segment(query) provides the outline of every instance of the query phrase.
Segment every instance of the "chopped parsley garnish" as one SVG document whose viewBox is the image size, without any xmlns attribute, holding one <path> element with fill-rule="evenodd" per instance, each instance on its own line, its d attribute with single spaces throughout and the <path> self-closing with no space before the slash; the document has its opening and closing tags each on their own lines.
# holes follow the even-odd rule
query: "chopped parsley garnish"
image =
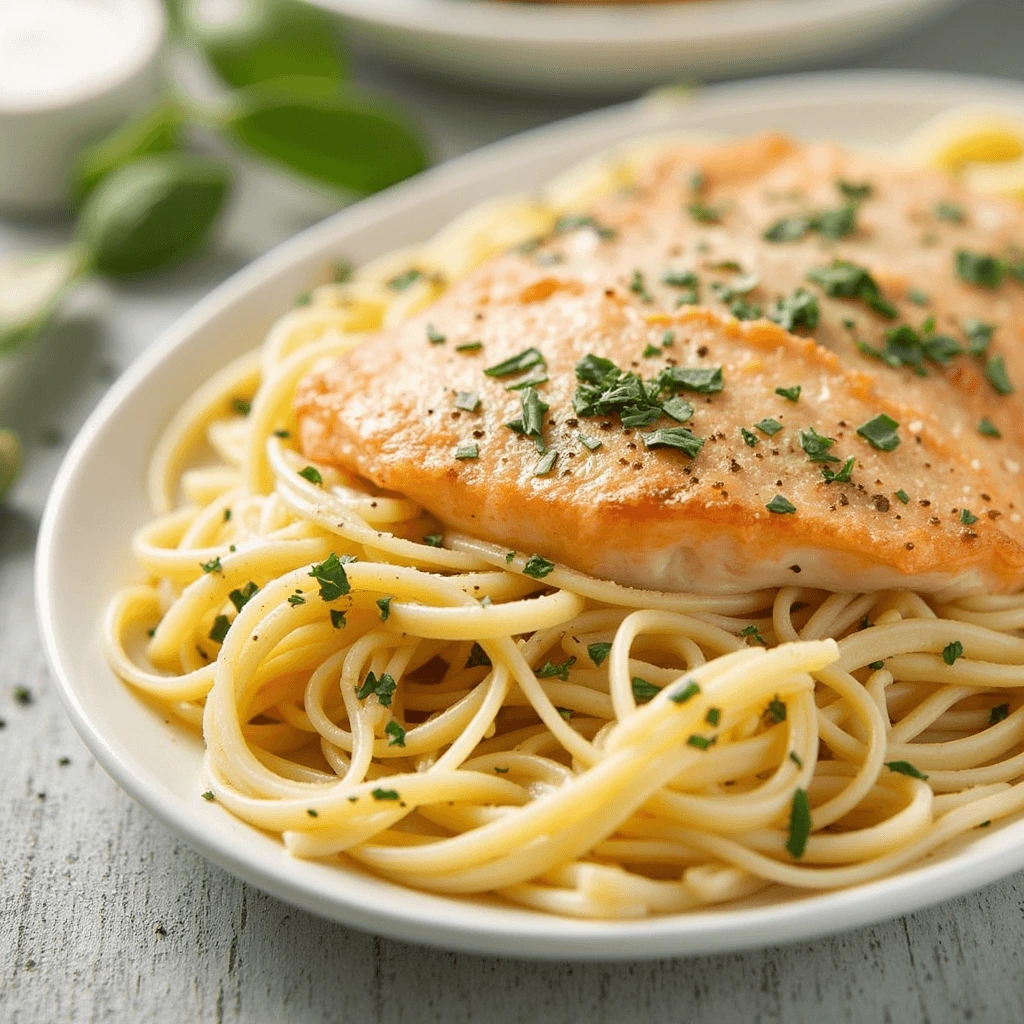
<svg viewBox="0 0 1024 1024">
<path fill-rule="evenodd" d="M 740 432 L 743 439 L 747 446 L 753 448 L 758 445 L 758 440 L 755 434 L 745 427 L 740 427 Z"/>
<path fill-rule="evenodd" d="M 209 639 L 219 644 L 223 643 L 230 626 L 230 622 L 226 615 L 218 614 L 215 619 L 212 627 L 208 635 Z"/>
<path fill-rule="evenodd" d="M 665 401 L 662 405 L 663 412 L 671 418 L 681 423 L 688 421 L 694 414 L 694 407 L 687 401 L 679 396 L 675 396 Z"/>
<path fill-rule="evenodd" d="M 770 437 L 783 430 L 783 425 L 773 418 L 767 417 L 754 424 L 755 428 Z"/>
<path fill-rule="evenodd" d="M 701 223 L 720 223 L 723 212 L 720 208 L 709 206 L 700 201 L 696 201 L 688 204 L 688 212 L 693 219 Z"/>
<path fill-rule="evenodd" d="M 857 203 L 851 203 L 835 209 L 823 211 L 811 216 L 796 216 L 781 218 L 769 227 L 762 236 L 767 240 L 779 244 L 797 241 L 813 230 L 818 232 L 824 238 L 836 240 L 851 234 L 856 229 Z"/>
<path fill-rule="evenodd" d="M 848 199 L 854 202 L 860 202 L 872 196 L 874 192 L 874 186 L 869 183 L 854 184 L 841 179 L 838 179 L 835 184 L 840 193 Z"/>
<path fill-rule="evenodd" d="M 613 645 L 609 642 L 595 642 L 587 646 L 588 656 L 595 666 L 600 666 L 607 658 Z"/>
<path fill-rule="evenodd" d="M 653 358 L 661 355 L 661 347 L 648 343 L 645 348 L 643 354 L 643 358 Z"/>
<path fill-rule="evenodd" d="M 952 641 L 944 647 L 942 654 L 943 660 L 947 665 L 952 666 L 959 658 L 963 657 L 963 644 L 959 641 Z"/>
<path fill-rule="evenodd" d="M 629 290 L 638 296 L 643 302 L 648 303 L 653 302 L 653 298 L 647 289 L 645 282 L 643 273 L 639 270 L 634 270 L 629 285 Z"/>
<path fill-rule="evenodd" d="M 809 799 L 806 790 L 798 787 L 794 793 L 791 808 L 786 849 L 795 860 L 800 859 L 804 853 L 812 825 Z"/>
<path fill-rule="evenodd" d="M 297 307 L 308 305 L 312 302 L 312 296 L 309 291 L 305 291 L 294 296 L 293 301 L 293 305 Z"/>
<path fill-rule="evenodd" d="M 492 663 L 490 658 L 479 643 L 474 643 L 470 651 L 465 668 L 487 666 L 491 666 Z"/>
<path fill-rule="evenodd" d="M 969 318 L 963 322 L 962 328 L 969 341 L 968 350 L 971 355 L 980 358 L 985 355 L 995 329 L 994 325 L 982 322 L 975 318 Z"/>
<path fill-rule="evenodd" d="M 838 457 L 829 454 L 829 450 L 835 443 L 834 439 L 821 435 L 813 428 L 799 431 L 799 442 L 808 457 L 808 461 L 815 463 L 832 463 L 841 461 Z"/>
<path fill-rule="evenodd" d="M 526 562 L 523 568 L 523 573 L 536 579 L 542 579 L 553 571 L 555 567 L 554 563 L 534 553 Z"/>
<path fill-rule="evenodd" d="M 872 670 L 875 671 L 881 670 L 884 666 L 884 660 L 876 661 L 869 663 L 867 667 Z"/>
<path fill-rule="evenodd" d="M 692 271 L 681 271 L 669 270 L 664 273 L 661 280 L 663 284 L 671 287 L 692 289 L 696 290 L 699 284 L 697 276 Z"/>
<path fill-rule="evenodd" d="M 443 538 L 443 534 L 431 534 L 423 536 L 423 543 L 432 547 L 439 548 L 442 546 Z"/>
<path fill-rule="evenodd" d="M 916 288 L 912 288 L 907 291 L 907 298 L 916 305 L 920 306 L 924 306 L 928 304 L 930 300 L 928 294 Z"/>
<path fill-rule="evenodd" d="M 396 683 L 392 676 L 385 672 L 378 678 L 371 670 L 367 675 L 363 683 L 356 691 L 357 699 L 366 700 L 371 694 L 376 695 L 380 704 L 384 706 L 390 706 L 396 687 Z"/>
<path fill-rule="evenodd" d="M 233 410 L 242 416 L 248 416 L 251 411 L 251 402 L 247 400 L 239 398 L 233 399 L 232 406 Z"/>
<path fill-rule="evenodd" d="M 984 254 L 973 253 L 966 250 L 957 250 L 954 259 L 954 265 L 957 276 L 966 283 L 991 290 L 998 289 L 1002 283 L 1007 269 L 1006 264 L 1003 260 Z"/>
<path fill-rule="evenodd" d="M 602 447 L 603 443 L 602 441 L 595 439 L 578 432 L 577 436 L 580 442 L 590 451 L 595 451 Z"/>
<path fill-rule="evenodd" d="M 696 457 L 703 445 L 704 439 L 696 436 L 688 429 L 683 427 L 664 428 L 647 433 L 641 432 L 641 436 L 646 448 L 650 449 L 659 448 L 671 448 L 682 451 L 692 458 Z"/>
<path fill-rule="evenodd" d="M 693 680 L 685 680 L 682 684 L 669 694 L 669 698 L 673 703 L 680 704 L 685 703 L 694 696 L 701 692 L 699 684 Z"/>
<path fill-rule="evenodd" d="M 903 504 L 906 504 L 910 501 L 909 496 L 905 490 L 901 489 L 895 492 L 894 496 Z"/>
<path fill-rule="evenodd" d="M 394 746 L 405 747 L 405 742 L 406 732 L 396 719 L 391 719 L 386 725 L 384 730 L 389 739 L 388 746 Z"/>
<path fill-rule="evenodd" d="M 633 676 L 631 685 L 633 694 L 638 703 L 647 703 L 659 693 L 661 688 L 637 676 Z"/>
<path fill-rule="evenodd" d="M 796 385 L 791 387 L 779 387 L 775 389 L 775 394 L 779 395 L 794 403 L 798 402 L 802 389 L 802 385 Z"/>
<path fill-rule="evenodd" d="M 404 291 L 422 276 L 422 272 L 415 268 L 411 268 L 387 281 L 387 287 L 398 292 Z"/>
<path fill-rule="evenodd" d="M 334 609 L 330 609 L 330 619 L 333 629 L 341 629 L 346 627 L 346 612 Z"/>
<path fill-rule="evenodd" d="M 380 617 L 381 621 L 386 621 L 390 615 L 390 605 L 393 600 L 393 596 L 376 599 L 376 604 L 380 611 Z"/>
<path fill-rule="evenodd" d="M 542 367 L 546 366 L 544 357 L 540 351 L 533 346 L 524 351 L 484 370 L 485 375 L 498 378 L 508 376 L 528 370 L 538 366 Z"/>
<path fill-rule="evenodd" d="M 343 258 L 336 259 L 332 266 L 332 278 L 335 283 L 346 283 L 351 279 L 354 272 L 354 266 L 350 260 Z"/>
<path fill-rule="evenodd" d="M 552 448 L 542 457 L 535 467 L 533 476 L 537 477 L 541 477 L 546 475 L 551 472 L 558 457 L 558 451 Z"/>
<path fill-rule="evenodd" d="M 215 795 L 212 791 L 208 790 L 201 794 L 203 799 L 208 802 L 215 800 Z"/>
<path fill-rule="evenodd" d="M 812 229 L 812 222 L 810 218 L 799 216 L 780 218 L 765 231 L 763 237 L 769 241 L 781 244 L 800 240 Z"/>
<path fill-rule="evenodd" d="M 444 343 L 446 340 L 446 336 L 437 331 L 435 327 L 431 324 L 426 325 L 426 334 L 429 342 L 434 345 Z"/>
<path fill-rule="evenodd" d="M 822 466 L 822 473 L 825 483 L 831 483 L 835 482 L 844 483 L 850 483 L 852 471 L 855 465 L 855 456 L 849 456 L 838 471 L 834 471 L 827 466 Z"/>
<path fill-rule="evenodd" d="M 739 297 L 732 300 L 729 305 L 729 312 L 738 320 L 744 321 L 760 319 L 763 315 L 763 311 L 761 307 L 750 303 L 743 297 Z"/>
<path fill-rule="evenodd" d="M 321 473 L 317 468 L 311 465 L 308 465 L 298 472 L 299 475 L 315 485 L 322 486 L 323 480 Z"/>
<path fill-rule="evenodd" d="M 663 332 L 661 340 L 661 345 L 663 348 L 670 347 L 674 345 L 675 336 L 673 330 L 667 330 Z"/>
<path fill-rule="evenodd" d="M 992 707 L 990 711 L 989 720 L 989 724 L 996 724 L 1007 718 L 1009 714 L 1009 707 L 1008 702 Z"/>
<path fill-rule="evenodd" d="M 893 761 L 884 763 L 890 771 L 921 780 L 927 780 L 928 775 L 923 773 L 908 761 Z"/>
<path fill-rule="evenodd" d="M 463 343 L 455 346 L 455 350 L 460 353 L 475 353 L 480 351 L 484 347 L 480 340 Z"/>
<path fill-rule="evenodd" d="M 474 412 L 479 408 L 480 402 L 480 398 L 478 394 L 474 392 L 469 392 L 457 391 L 454 404 L 456 408 L 463 411 Z"/>
<path fill-rule="evenodd" d="M 778 724 L 786 720 L 787 714 L 786 704 L 776 696 L 768 705 L 767 710 L 767 714 L 772 723 Z"/>
<path fill-rule="evenodd" d="M 814 295 L 802 288 L 797 288 L 790 297 L 777 299 L 774 310 L 769 311 L 767 316 L 786 330 L 791 331 L 801 328 L 812 331 L 818 326 L 820 312 L 817 299 Z"/>
<path fill-rule="evenodd" d="M 573 712 L 571 709 L 558 707 L 560 708 L 556 708 L 558 713 L 564 720 L 569 721 L 573 718 Z"/>
<path fill-rule="evenodd" d="M 964 222 L 966 218 L 966 214 L 963 208 L 955 204 L 944 202 L 938 202 L 934 208 L 934 214 L 936 218 L 951 223 L 960 223 Z"/>
<path fill-rule="evenodd" d="M 376 788 L 371 791 L 372 796 L 375 800 L 382 801 L 399 801 L 399 791 L 381 788 Z"/>
<path fill-rule="evenodd" d="M 708 368 L 696 367 L 681 367 L 677 366 L 668 368 L 659 375 L 663 382 L 668 382 L 682 390 L 688 390 L 703 394 L 712 394 L 722 392 L 724 385 L 723 375 L 721 367 Z"/>
<path fill-rule="evenodd" d="M 966 508 L 962 508 L 960 516 L 960 520 L 963 525 L 972 525 L 978 521 L 978 517 Z"/>
<path fill-rule="evenodd" d="M 208 574 L 222 571 L 221 560 L 219 556 L 215 556 L 214 558 L 204 563 L 200 563 L 200 566 L 203 572 Z"/>
<path fill-rule="evenodd" d="M 477 443 L 469 443 L 457 447 L 454 457 L 458 460 L 469 460 L 479 458 L 479 449 Z"/>
<path fill-rule="evenodd" d="M 593 229 L 602 239 L 613 239 L 617 233 L 615 229 L 598 223 L 594 218 L 588 215 L 576 215 L 568 214 L 561 216 L 557 219 L 553 228 L 553 234 L 559 235 L 583 228 Z"/>
<path fill-rule="evenodd" d="M 520 394 L 522 412 L 521 417 L 506 424 L 508 428 L 516 432 L 539 440 L 542 436 L 543 424 L 543 414 L 550 408 L 540 397 L 536 390 L 532 387 L 527 387 Z"/>
<path fill-rule="evenodd" d="M 322 563 L 312 566 L 308 575 L 313 578 L 320 584 L 319 595 L 323 601 L 329 602 L 349 593 L 351 588 L 342 562 L 333 551 Z"/>
<path fill-rule="evenodd" d="M 305 598 L 300 593 L 296 593 L 288 596 L 288 603 L 293 607 L 306 604 Z"/>
<path fill-rule="evenodd" d="M 569 671 L 576 661 L 575 656 L 571 656 L 563 662 L 559 663 L 553 663 L 549 660 L 536 672 L 537 678 L 557 678 L 564 682 L 568 681 Z"/>
<path fill-rule="evenodd" d="M 900 439 L 896 431 L 899 425 L 894 419 L 883 413 L 866 422 L 857 428 L 857 433 L 864 438 L 876 449 L 887 452 L 895 450 L 900 445 Z"/>
<path fill-rule="evenodd" d="M 795 751 L 790 751 L 788 757 L 799 769 L 803 769 L 803 761 Z"/>
<path fill-rule="evenodd" d="M 766 505 L 767 510 L 776 514 L 794 514 L 797 510 L 793 504 L 781 494 L 777 494 Z"/>
<path fill-rule="evenodd" d="M 705 721 L 712 726 L 718 726 L 720 719 L 721 709 L 714 707 L 710 707 L 706 713 L 705 717 Z"/>
<path fill-rule="evenodd" d="M 830 267 L 813 268 L 807 276 L 810 281 L 819 285 L 831 297 L 856 299 L 865 303 L 868 307 L 889 319 L 894 319 L 898 314 L 896 308 L 883 298 L 879 287 L 867 270 L 855 264 L 841 260 L 835 260 Z"/>
<path fill-rule="evenodd" d="M 991 421 L 986 418 L 982 418 L 979 422 L 977 428 L 979 433 L 987 437 L 998 438 L 1002 436 L 1000 431 Z"/>
<path fill-rule="evenodd" d="M 701 750 L 706 750 L 715 743 L 716 737 L 706 737 L 692 733 L 687 739 L 687 744 L 695 747 Z"/>
<path fill-rule="evenodd" d="M 273 432 L 276 437 L 283 439 L 288 439 L 290 436 L 290 431 L 283 429 L 277 429 Z"/>
<path fill-rule="evenodd" d="M 767 643 L 762 636 L 757 625 L 752 623 L 742 629 L 739 634 L 740 637 L 752 639 L 754 643 L 756 643 L 762 646 L 767 646 Z"/>
<path fill-rule="evenodd" d="M 1003 356 L 995 356 L 988 360 L 985 369 L 985 374 L 990 383 L 996 391 L 1003 395 L 1008 395 L 1014 393 L 1014 387 L 1010 381 L 1006 370 Z"/>
<path fill-rule="evenodd" d="M 258 591 L 259 588 L 255 582 L 249 581 L 242 588 L 233 590 L 227 595 L 239 613 L 245 605 Z"/>
</svg>

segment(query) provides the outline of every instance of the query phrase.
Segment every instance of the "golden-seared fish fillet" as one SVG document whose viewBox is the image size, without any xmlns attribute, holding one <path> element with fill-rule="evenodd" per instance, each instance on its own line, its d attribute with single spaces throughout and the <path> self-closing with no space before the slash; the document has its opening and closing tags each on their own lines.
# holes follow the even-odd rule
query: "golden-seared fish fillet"
<svg viewBox="0 0 1024 1024">
<path fill-rule="evenodd" d="M 303 381 L 296 399 L 302 449 L 309 458 L 340 464 L 386 489 L 407 493 L 451 527 L 630 585 L 717 592 L 793 583 L 844 591 L 908 586 L 930 591 L 1015 590 L 1024 585 L 1024 268 L 1024 209 L 1010 201 L 970 195 L 939 174 L 885 164 L 873 157 L 767 136 L 739 143 L 673 149 L 655 158 L 634 189 L 600 203 L 587 218 L 565 219 L 548 240 L 494 259 L 454 287 L 421 316 L 358 347 Z M 519 373 L 484 372 L 532 348 Z M 529 389 L 508 386 L 545 377 Z"/>
</svg>

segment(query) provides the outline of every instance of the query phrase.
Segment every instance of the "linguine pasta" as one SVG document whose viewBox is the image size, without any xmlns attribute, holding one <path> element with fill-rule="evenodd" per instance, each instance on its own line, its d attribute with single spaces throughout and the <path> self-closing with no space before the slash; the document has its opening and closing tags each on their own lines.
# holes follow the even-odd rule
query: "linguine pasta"
<svg viewBox="0 0 1024 1024">
<path fill-rule="evenodd" d="M 295 448 L 292 403 L 297 383 L 309 370 L 361 341 L 363 333 L 403 321 L 493 254 L 549 231 L 557 217 L 630 180 L 640 149 L 615 162 L 595 161 L 552 183 L 540 199 L 503 200 L 472 211 L 419 250 L 389 254 L 340 283 L 322 286 L 277 324 L 260 350 L 238 359 L 203 386 L 172 421 L 153 458 L 148 489 L 158 517 L 135 535 L 134 552 L 148 580 L 115 596 L 103 627 L 106 654 L 118 676 L 204 735 L 209 799 L 281 840 L 294 856 L 347 862 L 406 885 L 442 894 L 496 894 L 521 905 L 582 918 L 634 918 L 741 900 L 767 889 L 824 890 L 866 882 L 914 864 L 954 839 L 1024 808 L 1024 596 L 973 596 L 951 602 L 910 592 L 832 593 L 795 586 L 728 596 L 640 591 L 580 574 L 530 551 L 513 551 L 448 531 L 400 494 L 380 493 L 336 467 L 310 464 Z M 400 291 L 388 286 L 413 263 L 426 271 Z"/>
</svg>

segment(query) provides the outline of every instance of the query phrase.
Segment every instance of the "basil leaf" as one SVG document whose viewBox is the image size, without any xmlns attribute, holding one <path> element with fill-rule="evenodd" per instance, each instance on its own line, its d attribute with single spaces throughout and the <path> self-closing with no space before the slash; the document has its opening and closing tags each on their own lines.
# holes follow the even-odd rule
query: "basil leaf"
<svg viewBox="0 0 1024 1024">
<path fill-rule="evenodd" d="M 108 175 L 86 200 L 78 226 L 78 239 L 88 254 L 93 267 L 100 272 L 117 276 L 142 272 L 175 263 L 191 255 L 204 245 L 228 195 L 232 172 L 218 160 L 185 154 L 167 154 L 140 159 Z"/>
<path fill-rule="evenodd" d="M 76 206 L 110 173 L 143 157 L 174 151 L 181 147 L 185 119 L 182 110 L 172 103 L 164 102 L 122 125 L 112 134 L 80 151 L 74 168 L 72 186 Z"/>
<path fill-rule="evenodd" d="M 297 95 L 269 87 L 256 86 L 235 95 L 234 100 L 219 123 L 227 137 L 259 155 L 306 176 L 336 188 L 361 194 L 379 191 L 426 168 L 428 162 L 424 147 L 408 122 L 383 104 L 348 94 Z"/>
<path fill-rule="evenodd" d="M 300 77 L 340 82 L 346 75 L 347 65 L 336 20 L 329 14 L 297 0 L 236 0 L 226 8 L 233 16 L 224 18 L 222 4 L 211 5 L 200 0 L 187 0 L 181 13 L 184 31 L 199 48 L 217 74 L 230 85 L 239 88 L 285 78 Z M 216 6 L 217 19 L 208 16 L 207 9 Z"/>
<path fill-rule="evenodd" d="M 85 259 L 79 249 L 73 247 L 65 250 L 15 255 L 0 259 L 0 354 L 14 350 L 30 342 L 44 327 L 70 289 L 75 285 L 85 269 Z"/>
</svg>

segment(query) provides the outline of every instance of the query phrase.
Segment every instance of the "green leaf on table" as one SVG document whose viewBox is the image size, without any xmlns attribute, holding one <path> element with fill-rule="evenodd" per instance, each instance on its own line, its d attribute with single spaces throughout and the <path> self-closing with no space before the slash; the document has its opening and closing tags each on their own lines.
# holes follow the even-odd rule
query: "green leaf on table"
<svg viewBox="0 0 1024 1024">
<path fill-rule="evenodd" d="M 182 5 L 182 23 L 185 33 L 199 48 L 215 72 L 229 85 L 240 88 L 287 78 L 325 79 L 337 83 L 345 77 L 347 67 L 337 18 L 300 0 L 237 0 L 229 5 L 217 0 L 186 0 Z"/>
<path fill-rule="evenodd" d="M 72 189 L 75 202 L 79 204 L 108 174 L 140 158 L 173 151 L 181 147 L 185 116 L 177 105 L 165 101 L 123 125 L 111 134 L 79 152 L 73 172 Z"/>
<path fill-rule="evenodd" d="M 11 429 L 0 429 L 0 502 L 4 497 L 17 475 L 20 464 L 21 454 L 21 447 L 17 436 Z"/>
<path fill-rule="evenodd" d="M 340 92 L 331 94 L 310 90 L 301 94 L 256 86 L 236 94 L 219 123 L 227 137 L 259 155 L 306 176 L 339 189 L 363 194 L 378 191 L 424 169 L 428 165 L 424 146 L 408 122 L 383 103 Z"/>
<path fill-rule="evenodd" d="M 18 348 L 28 343 L 40 332 L 83 271 L 84 258 L 75 247 L 61 250 L 15 255 L 0 258 L 0 355 Z"/>
<path fill-rule="evenodd" d="M 232 172 L 219 160 L 181 153 L 145 157 L 109 174 L 85 202 L 78 226 L 78 238 L 94 269 L 103 274 L 118 276 L 135 274 L 174 264 L 198 251 L 205 244 L 230 191 Z"/>
</svg>

